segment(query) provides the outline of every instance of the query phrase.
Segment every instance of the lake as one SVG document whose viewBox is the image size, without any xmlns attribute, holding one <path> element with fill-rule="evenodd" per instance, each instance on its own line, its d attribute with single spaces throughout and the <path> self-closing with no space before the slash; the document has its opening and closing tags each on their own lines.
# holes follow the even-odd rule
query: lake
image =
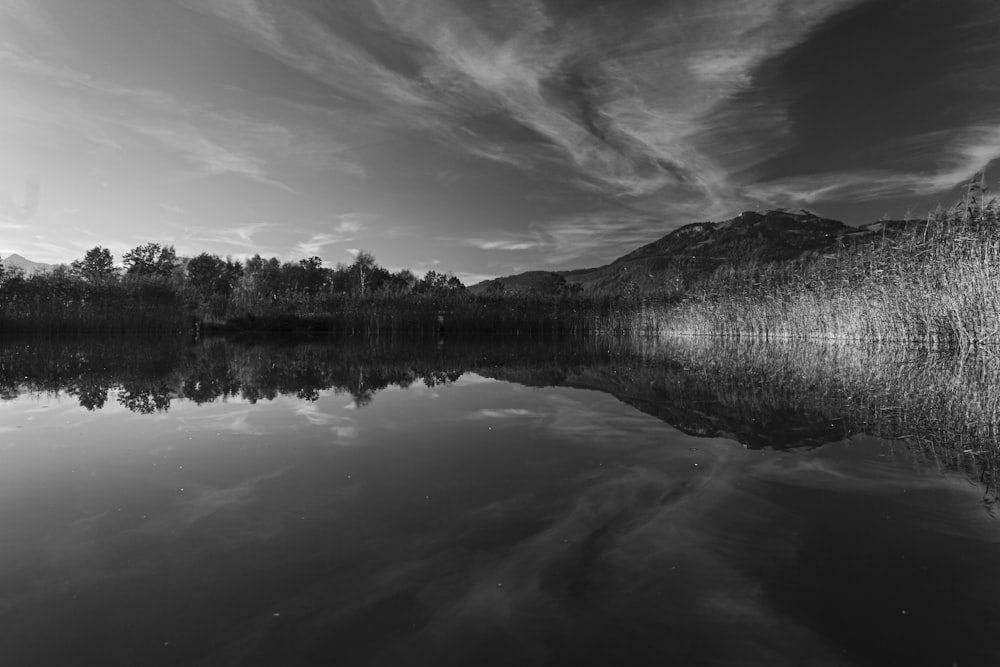
<svg viewBox="0 0 1000 667">
<path fill-rule="evenodd" d="M 991 355 L 957 357 L 907 349 L 789 344 L 735 344 L 696 338 L 665 340 L 444 340 L 214 339 L 198 340 L 6 339 L 0 348 L 0 665 L 1000 665 L 1000 522 L 995 515 L 1000 365 Z"/>
</svg>

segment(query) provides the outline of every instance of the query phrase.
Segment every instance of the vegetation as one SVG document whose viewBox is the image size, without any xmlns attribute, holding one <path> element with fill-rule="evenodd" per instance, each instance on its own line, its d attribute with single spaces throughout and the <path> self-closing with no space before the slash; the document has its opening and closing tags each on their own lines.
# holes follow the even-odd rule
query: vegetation
<svg viewBox="0 0 1000 667">
<path fill-rule="evenodd" d="M 316 257 L 285 263 L 255 255 L 244 263 L 204 253 L 183 262 L 171 247 L 149 242 L 126 253 L 120 270 L 106 248 L 94 247 L 82 259 L 48 273 L 26 276 L 17 269 L 0 270 L 0 326 L 9 331 L 88 332 L 146 332 L 226 330 L 307 330 L 354 334 L 393 333 L 440 333 L 444 331 L 523 333 L 587 333 L 604 321 L 614 302 L 611 298 L 587 298 L 567 287 L 565 279 L 552 280 L 546 288 L 515 296 L 498 290 L 472 296 L 456 277 L 430 270 L 420 279 L 407 270 L 392 273 L 378 265 L 371 253 L 361 252 L 352 264 L 328 268 Z"/>
<path fill-rule="evenodd" d="M 678 333 L 745 338 L 818 338 L 869 341 L 908 341 L 934 346 L 967 348 L 1000 342 L 1000 203 L 986 199 L 982 179 L 970 183 L 961 205 L 947 212 L 937 210 L 921 220 L 885 221 L 858 232 L 835 222 L 790 212 L 748 213 L 728 223 L 689 225 L 599 271 L 605 280 L 621 275 L 608 289 L 582 291 L 580 285 L 557 273 L 533 272 L 518 290 L 506 278 L 481 285 L 473 295 L 456 277 L 429 270 L 421 279 L 406 270 L 393 273 L 378 265 L 371 253 L 360 252 L 352 264 L 327 268 L 317 256 L 290 263 L 254 256 L 244 263 L 204 253 L 188 260 L 179 259 L 172 247 L 149 243 L 127 252 L 119 269 L 107 248 L 95 247 L 69 266 L 27 277 L 15 269 L 0 270 L 0 327 L 6 330 L 57 331 L 165 331 L 306 330 L 353 334 L 432 334 L 466 332 L 517 334 Z M 642 269 L 644 284 L 635 283 L 630 261 Z M 767 223 L 777 239 L 762 238 L 759 225 Z"/>
<path fill-rule="evenodd" d="M 908 341 L 939 347 L 969 347 L 1000 342 L 1000 204 L 995 200 L 984 201 L 981 182 L 971 184 L 964 202 L 950 211 L 935 210 L 924 219 L 881 223 L 880 233 L 859 239 L 843 236 L 829 249 L 785 262 L 742 261 L 726 264 L 689 285 L 681 292 L 643 299 L 643 305 L 631 313 L 627 330 L 648 333 L 679 333 L 747 338 L 814 338 L 871 341 Z"/>
<path fill-rule="evenodd" d="M 983 483 L 988 499 L 995 499 L 1000 459 L 1000 359 L 986 351 L 960 356 L 911 345 L 862 346 L 804 341 L 748 341 L 694 336 L 569 338 L 561 341 L 534 337 L 453 338 L 444 344 L 420 338 L 360 337 L 340 340 L 335 346 L 318 336 L 211 336 L 196 342 L 180 337 L 32 337 L 0 340 L 0 399 L 11 399 L 22 393 L 70 395 L 90 411 L 116 404 L 138 413 L 166 412 L 179 398 L 199 403 L 233 399 L 256 402 L 287 395 L 313 401 L 326 391 L 348 394 L 358 407 L 368 404 L 387 386 L 434 385 L 451 382 L 466 372 L 532 386 L 566 385 L 601 390 L 692 435 L 732 438 L 752 448 L 812 447 L 866 433 L 891 440 L 902 450 L 934 466 L 960 470 Z"/>
</svg>

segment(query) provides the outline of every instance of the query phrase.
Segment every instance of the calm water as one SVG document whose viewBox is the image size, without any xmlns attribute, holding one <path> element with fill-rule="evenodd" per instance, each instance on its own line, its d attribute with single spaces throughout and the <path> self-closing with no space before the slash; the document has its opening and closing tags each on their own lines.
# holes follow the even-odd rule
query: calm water
<svg viewBox="0 0 1000 667">
<path fill-rule="evenodd" d="M 995 376 L 988 361 L 793 348 L 730 349 L 711 344 L 494 341 L 407 344 L 344 342 L 18 340 L 0 346 L 0 665 L 1000 665 L 1000 522 L 994 517 L 993 457 L 971 451 L 995 430 Z"/>
</svg>

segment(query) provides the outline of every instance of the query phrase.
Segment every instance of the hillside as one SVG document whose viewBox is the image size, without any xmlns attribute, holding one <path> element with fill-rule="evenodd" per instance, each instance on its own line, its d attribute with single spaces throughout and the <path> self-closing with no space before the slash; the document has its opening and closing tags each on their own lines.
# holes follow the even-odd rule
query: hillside
<svg viewBox="0 0 1000 667">
<path fill-rule="evenodd" d="M 886 230 L 906 225 L 901 222 L 881 222 L 855 228 L 838 221 L 820 217 L 805 210 L 778 209 L 766 212 L 749 211 L 723 222 L 698 222 L 686 225 L 601 267 L 557 272 L 534 271 L 484 282 L 471 286 L 470 291 L 482 293 L 498 282 L 509 292 L 540 290 L 552 283 L 553 272 L 569 282 L 579 284 L 587 293 L 608 293 L 631 289 L 641 291 L 678 289 L 696 278 L 710 274 L 719 267 L 739 261 L 778 262 L 791 260 L 819 252 L 841 242 L 859 241 Z"/>
</svg>

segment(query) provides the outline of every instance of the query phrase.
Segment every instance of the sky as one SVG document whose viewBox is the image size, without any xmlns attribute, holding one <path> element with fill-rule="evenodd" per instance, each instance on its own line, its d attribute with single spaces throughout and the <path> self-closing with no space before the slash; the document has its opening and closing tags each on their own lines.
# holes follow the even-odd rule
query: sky
<svg viewBox="0 0 1000 667">
<path fill-rule="evenodd" d="M 689 222 L 729 219 L 742 211 L 793 206 L 855 225 L 953 204 L 965 183 L 1000 155 L 1000 4 L 991 0 L 142 0 L 0 0 L 0 252 L 49 263 L 70 262 L 100 244 L 117 256 L 145 242 L 172 244 L 183 257 L 206 252 L 241 259 L 256 253 L 290 261 L 318 255 L 331 267 L 366 249 L 386 268 L 450 272 L 467 282 L 534 269 L 555 270 L 600 266 Z"/>
</svg>

